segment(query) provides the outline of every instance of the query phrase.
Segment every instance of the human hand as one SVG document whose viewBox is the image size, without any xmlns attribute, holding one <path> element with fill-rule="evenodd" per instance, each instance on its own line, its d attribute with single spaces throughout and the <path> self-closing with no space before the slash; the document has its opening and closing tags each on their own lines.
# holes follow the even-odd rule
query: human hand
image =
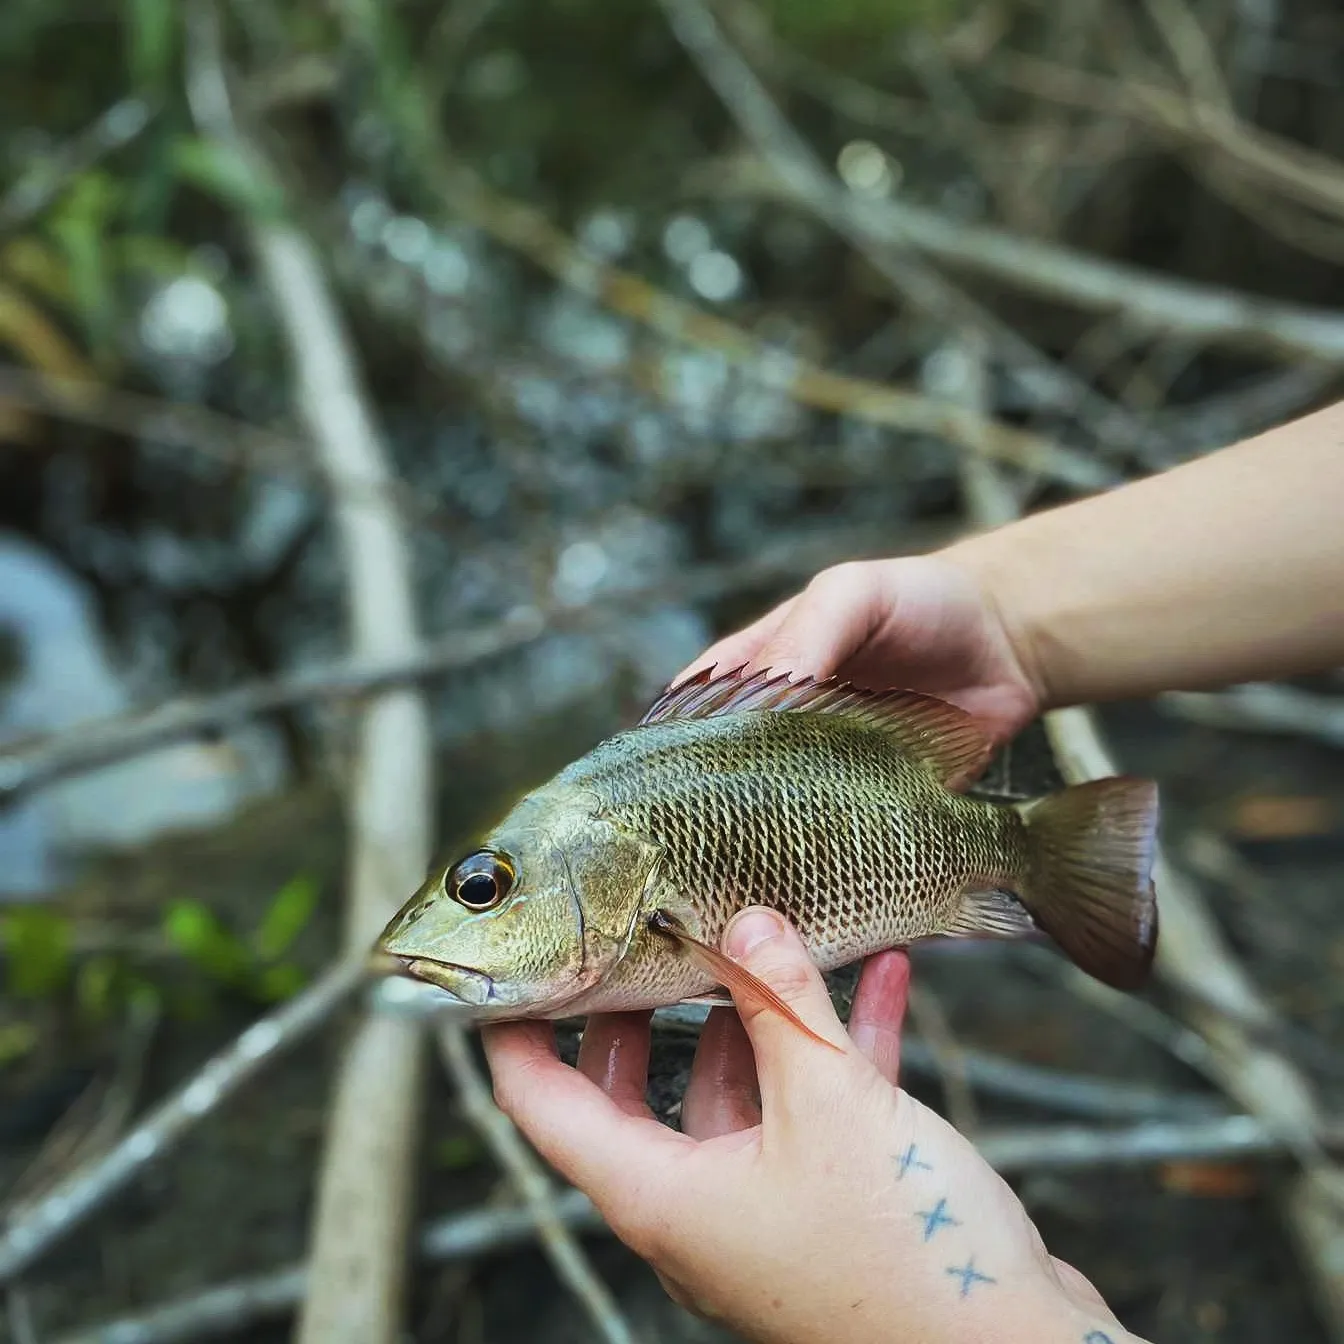
<svg viewBox="0 0 1344 1344">
<path fill-rule="evenodd" d="M 724 950 L 772 987 L 810 1028 L 840 1049 L 829 1050 L 771 1011 L 736 998 L 736 1011 L 714 1009 L 705 1027 L 682 1108 L 681 1134 L 656 1121 L 646 1103 L 649 1014 L 610 1015 L 589 1019 L 575 1070 L 559 1062 L 549 1022 L 509 1022 L 482 1028 L 498 1101 L 547 1161 L 590 1197 L 619 1238 L 651 1264 L 675 1300 L 757 1344 L 809 1344 L 836 1337 L 854 1344 L 984 1344 L 1133 1344 L 1084 1276 L 1050 1257 L 1024 1209 L 1009 1187 L 954 1128 L 898 1087 L 899 1041 L 908 985 L 909 961 L 902 951 L 871 958 L 845 1030 L 799 936 L 774 912 L 756 909 L 739 914 L 724 933 Z"/>
<path fill-rule="evenodd" d="M 834 675 L 879 689 L 894 687 L 927 692 L 956 704 L 976 717 L 997 745 L 1009 739 L 1036 715 L 1043 697 L 985 582 L 971 569 L 946 552 L 925 556 L 845 563 L 820 571 L 805 588 L 741 630 L 712 645 L 675 680 L 717 663 L 721 672 L 747 663 L 755 670 L 775 669 L 822 678 Z"/>
</svg>

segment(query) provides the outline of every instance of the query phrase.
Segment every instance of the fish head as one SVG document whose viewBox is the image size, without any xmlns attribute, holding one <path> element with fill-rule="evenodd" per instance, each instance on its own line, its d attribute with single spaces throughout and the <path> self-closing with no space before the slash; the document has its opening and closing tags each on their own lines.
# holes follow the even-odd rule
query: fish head
<svg viewBox="0 0 1344 1344">
<path fill-rule="evenodd" d="M 377 950 L 400 961 L 403 973 L 447 991 L 479 1019 L 549 1016 L 594 985 L 615 965 L 631 942 L 645 885 L 657 857 L 653 848 L 623 835 L 598 815 L 590 797 L 561 789 L 530 795 L 475 848 L 429 878 L 382 931 Z"/>
</svg>

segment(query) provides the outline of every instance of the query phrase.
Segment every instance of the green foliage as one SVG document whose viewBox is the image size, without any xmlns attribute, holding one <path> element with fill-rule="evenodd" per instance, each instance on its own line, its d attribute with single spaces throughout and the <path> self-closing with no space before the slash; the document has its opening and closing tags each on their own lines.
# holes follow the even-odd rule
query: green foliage
<svg viewBox="0 0 1344 1344">
<path fill-rule="evenodd" d="M 53 911 L 33 906 L 19 908 L 5 915 L 2 922 L 8 971 L 8 992 L 23 999 L 38 999 L 55 995 L 69 982 L 72 964 L 68 921 Z"/>
<path fill-rule="evenodd" d="M 107 357 L 115 343 L 116 309 L 107 243 L 121 200 L 121 192 L 110 174 L 93 170 L 78 176 L 53 210 L 47 226 L 65 259 L 67 280 L 76 310 L 82 320 L 95 357 Z"/>
<path fill-rule="evenodd" d="M 282 191 L 242 157 L 232 146 L 195 136 L 182 135 L 173 142 L 171 159 L 174 172 L 179 179 L 209 194 L 225 205 L 239 209 L 257 219 L 277 219 L 283 214 L 284 198 Z"/>
<path fill-rule="evenodd" d="M 170 903 L 163 916 L 163 930 L 172 944 L 204 971 L 208 979 L 220 986 L 268 1002 L 287 998 L 303 986 L 304 978 L 301 968 L 284 957 L 308 924 L 316 907 L 318 892 L 315 880 L 301 873 L 292 878 L 275 894 L 250 938 L 242 938 L 229 931 L 203 903 L 185 899 Z"/>
<path fill-rule="evenodd" d="M 175 0 L 126 0 L 127 53 L 132 86 L 143 94 L 161 94 L 166 91 L 172 78 L 179 19 Z"/>
<path fill-rule="evenodd" d="M 484 1144 L 474 1132 L 464 1131 L 439 1138 L 432 1147 L 432 1161 L 439 1168 L 455 1171 L 465 1170 L 479 1165 L 485 1157 Z"/>
<path fill-rule="evenodd" d="M 799 42 L 859 39 L 880 41 L 886 36 L 900 36 L 904 29 L 953 20 L 968 8 L 967 0 L 826 0 L 825 4 L 812 0 L 762 0 L 761 8 L 769 15 L 781 37 Z"/>
</svg>

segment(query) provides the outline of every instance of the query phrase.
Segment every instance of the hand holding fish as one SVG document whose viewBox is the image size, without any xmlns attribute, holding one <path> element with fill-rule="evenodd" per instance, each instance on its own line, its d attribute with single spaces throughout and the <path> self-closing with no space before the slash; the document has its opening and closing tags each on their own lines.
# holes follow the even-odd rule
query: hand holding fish
<svg viewBox="0 0 1344 1344">
<path fill-rule="evenodd" d="M 682 1133 L 658 1123 L 645 1103 L 649 1037 L 647 1012 L 593 1016 L 587 1023 L 576 1069 L 560 1062 L 549 1022 L 503 1023 L 483 1029 L 498 1101 L 547 1160 L 592 1198 L 619 1237 L 650 1263 L 678 1302 L 760 1344 L 806 1344 L 837 1337 L 853 1344 L 987 1340 L 1002 1344 L 1134 1344 L 1080 1273 L 1052 1258 L 1010 1187 L 948 1123 L 896 1086 L 909 970 L 904 952 L 872 957 L 845 1030 L 800 936 L 775 913 L 754 908 L 735 917 L 725 933 L 724 950 L 774 992 L 830 1050 L 748 995 L 733 995 L 738 1010 L 714 1009 L 705 1027 L 682 1108 Z"/>
<path fill-rule="evenodd" d="M 745 665 L 822 678 L 836 676 L 862 685 L 903 687 L 931 694 L 969 711 L 994 744 L 1006 742 L 1038 713 L 1041 695 L 988 589 L 971 569 L 941 555 L 842 563 L 819 572 L 806 587 L 747 626 L 714 644 L 675 680 L 716 665 L 720 671 Z"/>
</svg>

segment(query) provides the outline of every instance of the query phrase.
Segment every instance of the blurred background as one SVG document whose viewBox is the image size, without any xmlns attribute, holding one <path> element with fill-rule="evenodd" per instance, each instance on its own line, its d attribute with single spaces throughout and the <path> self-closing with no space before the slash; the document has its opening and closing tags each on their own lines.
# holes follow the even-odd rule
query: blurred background
<svg viewBox="0 0 1344 1344">
<path fill-rule="evenodd" d="M 6 0 L 0 11 L 0 935 L 0 1336 L 15 1343 L 200 1339 L 429 1341 L 729 1340 L 669 1303 L 653 1276 L 572 1199 L 558 1206 L 589 1277 L 564 1276 L 519 1199 L 519 1158 L 470 1084 L 477 1062 L 448 1046 L 391 1076 L 350 1047 L 385 1029 L 412 1058 L 421 1027 L 396 997 L 351 999 L 329 986 L 338 952 L 375 932 L 424 874 L 525 789 L 632 719 L 700 649 L 838 560 L 932 549 L 960 532 L 1163 469 L 1339 398 L 1344 361 L 1344 16 L 1330 0 L 554 0 L 218 0 Z M 1213 929 L 1210 996 L 1166 979 L 1118 1002 L 1039 949 L 995 945 L 918 950 L 907 1086 L 994 1149 L 1054 1251 L 1090 1276 L 1130 1330 L 1156 1341 L 1344 1340 L 1344 1239 L 1337 1206 L 1304 1212 L 1290 1141 L 1259 1126 L 1248 1060 L 1268 1055 L 1329 1114 L 1344 1098 L 1343 683 L 1326 678 L 1109 707 L 1100 716 L 1119 765 L 1161 780 L 1169 857 Z M 1060 780 L 1044 733 L 1033 729 L 998 762 L 988 788 L 1025 794 Z M 653 1090 L 672 1124 L 696 1025 L 671 1015 L 656 1039 Z M 394 849 L 393 877 L 360 868 L 380 837 Z M 323 1189 L 358 1191 L 340 1229 Z M 378 1116 L 382 1147 L 359 1144 L 359 1114 Z M 370 1243 L 368 1280 L 341 1271 Z"/>
</svg>

